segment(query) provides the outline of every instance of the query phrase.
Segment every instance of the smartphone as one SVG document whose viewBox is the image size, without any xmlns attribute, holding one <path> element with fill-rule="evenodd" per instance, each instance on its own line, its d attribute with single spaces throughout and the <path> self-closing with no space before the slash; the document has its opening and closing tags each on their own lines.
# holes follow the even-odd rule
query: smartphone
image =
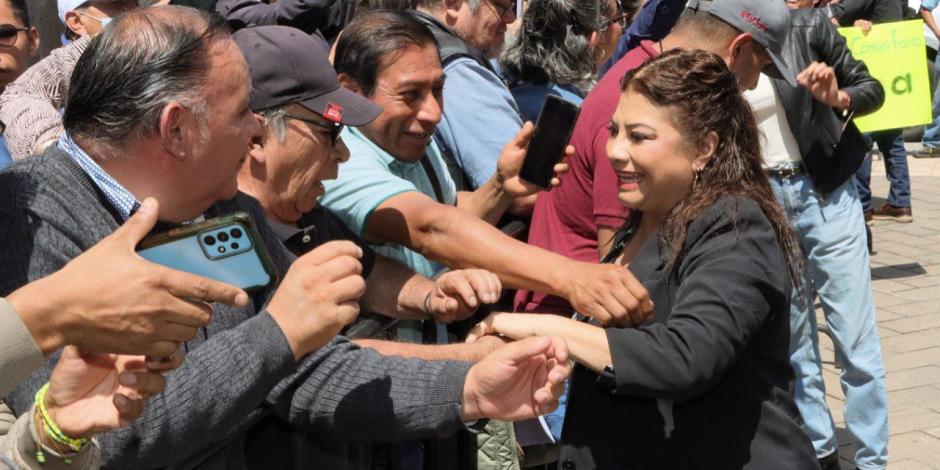
<svg viewBox="0 0 940 470">
<path fill-rule="evenodd" d="M 549 189 L 554 175 L 554 165 L 560 162 L 564 156 L 564 152 L 580 112 L 579 106 L 554 95 L 547 95 L 544 101 L 536 124 L 534 136 L 530 142 L 520 173 L 521 178 L 543 189 Z"/>
<path fill-rule="evenodd" d="M 148 236 L 137 245 L 137 253 L 143 258 L 155 263 L 237 286 L 245 290 L 255 290 L 266 286 L 277 279 L 273 265 L 250 216 L 242 211 L 237 213 L 175 228 L 165 232 Z"/>
</svg>

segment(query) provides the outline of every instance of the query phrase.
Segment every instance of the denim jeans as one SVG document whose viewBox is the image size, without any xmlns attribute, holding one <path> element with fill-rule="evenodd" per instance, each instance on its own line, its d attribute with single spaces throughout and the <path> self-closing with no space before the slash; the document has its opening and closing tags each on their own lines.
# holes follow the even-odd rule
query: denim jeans
<svg viewBox="0 0 940 470">
<path fill-rule="evenodd" d="M 882 153 L 887 175 L 890 185 L 887 203 L 896 207 L 911 207 L 911 195 L 909 170 L 902 132 L 901 130 L 887 130 L 866 134 L 866 139 L 877 144 Z M 868 156 L 854 176 L 863 211 L 871 210 L 871 194 L 870 185 L 872 160 Z"/>
<path fill-rule="evenodd" d="M 888 437 L 888 408 L 885 378 L 871 287 L 870 261 L 866 245 L 865 225 L 855 186 L 851 179 L 826 196 L 819 195 L 806 175 L 788 178 L 769 177 L 774 194 L 791 221 L 804 254 L 805 268 L 804 272 L 805 298 L 795 290 L 791 303 L 791 361 L 795 374 L 795 398 L 804 421 L 803 428 L 813 443 L 819 458 L 837 451 L 836 427 L 827 405 L 822 374 L 816 319 L 812 300 L 814 291 L 821 301 L 838 362 L 842 367 L 840 382 L 845 398 L 845 423 L 856 449 L 856 465 L 861 469 L 880 469 L 886 466 Z"/>
<path fill-rule="evenodd" d="M 932 73 L 938 78 L 934 87 L 932 102 L 932 113 L 933 121 L 925 127 L 922 141 L 925 146 L 935 148 L 940 147 L 940 54 L 937 54 L 937 58 L 934 60 Z"/>
</svg>

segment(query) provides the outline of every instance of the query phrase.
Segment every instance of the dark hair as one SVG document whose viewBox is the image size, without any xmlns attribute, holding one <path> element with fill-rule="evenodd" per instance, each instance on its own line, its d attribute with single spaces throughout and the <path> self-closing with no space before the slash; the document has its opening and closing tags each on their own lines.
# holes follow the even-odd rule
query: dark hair
<svg viewBox="0 0 940 470">
<path fill-rule="evenodd" d="M 356 81 L 366 96 L 371 96 L 375 89 L 377 77 L 385 67 L 396 60 L 406 48 L 414 46 L 423 48 L 429 46 L 437 47 L 434 37 L 425 26 L 409 14 L 387 10 L 370 12 L 353 20 L 343 31 L 337 43 L 334 64 L 337 74 L 346 74 Z"/>
<path fill-rule="evenodd" d="M 750 198 L 756 202 L 773 227 L 779 245 L 789 269 L 793 284 L 799 286 L 801 281 L 802 257 L 794 234 L 786 217 L 777 203 L 763 169 L 759 130 L 751 108 L 741 94 L 735 77 L 720 57 L 707 51 L 674 49 L 626 74 L 622 82 L 622 91 L 638 93 L 657 106 L 674 108 L 673 123 L 691 146 L 701 141 L 711 132 L 717 133 L 719 140 L 713 156 L 698 174 L 689 194 L 671 210 L 660 226 L 659 242 L 669 254 L 669 266 L 674 267 L 683 250 L 689 225 L 707 208 L 728 195 Z"/>
<path fill-rule="evenodd" d="M 162 109 L 171 101 L 180 101 L 199 116 L 206 118 L 202 94 L 209 67 L 209 50 L 214 41 L 231 36 L 222 18 L 189 7 L 163 6 L 131 11 L 115 19 L 112 24 L 93 39 L 77 63 L 72 76 L 63 119 L 65 129 L 71 134 L 113 148 L 121 143 L 149 137 L 157 132 Z"/>
<path fill-rule="evenodd" d="M 702 41 L 724 41 L 734 37 L 741 33 L 741 31 L 709 12 L 696 10 L 685 8 L 679 17 L 672 31 L 676 33 L 687 34 L 697 38 Z"/>
<path fill-rule="evenodd" d="M 16 18 L 20 20 L 24 27 L 28 28 L 31 27 L 27 3 L 26 5 L 26 0 L 7 0 L 7 1 L 11 8 L 13 14 Z"/>
<path fill-rule="evenodd" d="M 635 17 L 643 3 L 643 0 L 617 0 L 622 12 L 627 15 L 626 19 L 626 23 L 628 24 L 632 23 Z"/>
<path fill-rule="evenodd" d="M 356 11 L 363 13 L 370 11 L 386 10 L 399 11 L 415 9 L 417 6 L 417 0 L 362 0 Z"/>
<path fill-rule="evenodd" d="M 586 92 L 595 82 L 596 63 L 589 38 L 591 33 L 602 29 L 606 18 L 607 1 L 602 0 L 529 0 L 519 31 L 512 43 L 501 56 L 500 64 L 511 85 L 523 81 L 538 85 L 553 83 L 574 86 Z"/>
</svg>

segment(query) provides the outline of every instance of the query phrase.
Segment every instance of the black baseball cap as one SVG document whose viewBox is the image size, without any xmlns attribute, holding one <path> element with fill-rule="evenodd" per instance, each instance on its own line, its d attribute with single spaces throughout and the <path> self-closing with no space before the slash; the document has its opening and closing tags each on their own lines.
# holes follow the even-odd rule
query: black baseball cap
<svg viewBox="0 0 940 470">
<path fill-rule="evenodd" d="M 329 45 L 321 36 L 308 34 L 295 28 L 284 26 L 261 26 L 238 30 L 233 36 L 248 64 L 252 81 L 250 107 L 255 113 L 275 107 L 297 103 L 331 121 L 351 126 L 362 126 L 377 118 L 383 109 L 367 99 L 341 86 L 334 69 L 329 61 Z"/>
</svg>

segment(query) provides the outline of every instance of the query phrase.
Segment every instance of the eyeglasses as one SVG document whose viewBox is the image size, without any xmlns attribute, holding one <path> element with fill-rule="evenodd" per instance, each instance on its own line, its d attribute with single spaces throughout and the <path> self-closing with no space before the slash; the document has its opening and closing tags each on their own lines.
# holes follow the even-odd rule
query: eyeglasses
<svg viewBox="0 0 940 470">
<path fill-rule="evenodd" d="M 330 132 L 331 142 L 332 146 L 336 145 L 340 134 L 345 126 L 340 123 L 327 123 L 312 119 L 303 117 L 288 113 L 284 113 L 286 117 L 293 119 L 325 129 Z"/>
<path fill-rule="evenodd" d="M 18 27 L 11 24 L 0 24 L 0 46 L 11 46 L 15 44 L 18 32 L 26 32 L 30 29 Z"/>
<path fill-rule="evenodd" d="M 602 23 L 602 30 L 606 30 L 609 26 L 615 23 L 619 24 L 623 29 L 627 29 L 627 19 L 629 16 L 629 14 L 624 13 L 620 13 L 616 16 L 608 19 Z"/>
<path fill-rule="evenodd" d="M 507 14 L 512 13 L 508 18 L 515 18 L 515 13 L 517 2 L 522 0 L 514 0 L 509 3 L 504 5 L 495 2 L 495 1 L 490 0 L 486 2 L 491 5 L 495 13 L 497 13 L 500 19 L 507 19 Z"/>
</svg>

